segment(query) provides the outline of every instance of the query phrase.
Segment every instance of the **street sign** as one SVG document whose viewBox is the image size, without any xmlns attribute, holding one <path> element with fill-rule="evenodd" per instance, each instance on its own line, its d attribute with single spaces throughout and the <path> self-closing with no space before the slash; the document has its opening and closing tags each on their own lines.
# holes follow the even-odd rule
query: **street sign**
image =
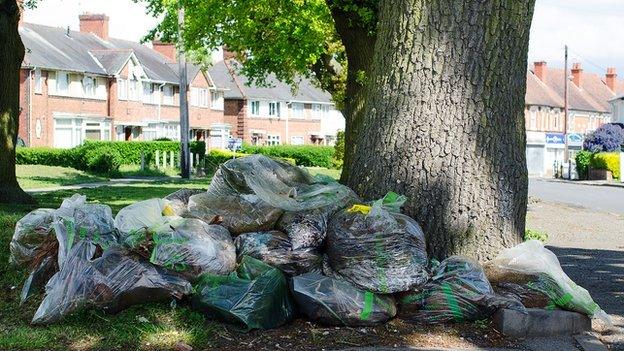
<svg viewBox="0 0 624 351">
<path fill-rule="evenodd" d="M 228 146 L 227 148 L 232 151 L 238 151 L 242 149 L 242 139 L 240 138 L 234 138 L 230 137 L 228 141 Z"/>
</svg>

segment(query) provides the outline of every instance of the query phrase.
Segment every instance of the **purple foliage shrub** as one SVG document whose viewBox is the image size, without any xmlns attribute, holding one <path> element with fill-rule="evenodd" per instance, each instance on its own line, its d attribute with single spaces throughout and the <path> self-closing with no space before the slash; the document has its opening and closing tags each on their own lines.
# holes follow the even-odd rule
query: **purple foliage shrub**
<svg viewBox="0 0 624 351">
<path fill-rule="evenodd" d="M 587 150 L 593 153 L 600 152 L 606 152 L 619 151 L 624 141 L 624 127 L 622 124 L 611 123 L 603 125 L 587 136 L 583 144 L 583 149 Z"/>
</svg>

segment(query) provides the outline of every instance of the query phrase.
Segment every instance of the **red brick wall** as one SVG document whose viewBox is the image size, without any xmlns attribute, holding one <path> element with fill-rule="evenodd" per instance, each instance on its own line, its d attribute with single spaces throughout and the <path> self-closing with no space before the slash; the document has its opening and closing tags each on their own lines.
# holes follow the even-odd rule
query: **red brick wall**
<svg viewBox="0 0 624 351">
<path fill-rule="evenodd" d="M 29 91 L 28 80 L 29 70 L 20 70 L 20 109 L 18 131 L 18 137 L 22 139 L 28 145 L 29 142 L 28 137 L 28 105 Z"/>
</svg>

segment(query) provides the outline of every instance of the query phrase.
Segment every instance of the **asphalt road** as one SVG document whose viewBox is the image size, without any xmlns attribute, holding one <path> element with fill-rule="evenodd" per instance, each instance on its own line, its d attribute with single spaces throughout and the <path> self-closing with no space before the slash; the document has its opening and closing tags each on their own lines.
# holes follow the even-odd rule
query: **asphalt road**
<svg viewBox="0 0 624 351">
<path fill-rule="evenodd" d="M 576 184 L 538 179 L 530 179 L 529 184 L 529 195 L 543 200 L 564 203 L 594 210 L 620 214 L 624 214 L 624 187 L 600 186 Z"/>
</svg>

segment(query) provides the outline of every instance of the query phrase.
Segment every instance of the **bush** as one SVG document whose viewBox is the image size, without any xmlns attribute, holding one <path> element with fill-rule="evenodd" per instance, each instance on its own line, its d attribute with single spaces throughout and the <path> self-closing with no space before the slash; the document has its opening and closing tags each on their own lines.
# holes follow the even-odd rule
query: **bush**
<svg viewBox="0 0 624 351">
<path fill-rule="evenodd" d="M 621 147 L 624 142 L 624 129 L 621 125 L 609 123 L 603 125 L 587 136 L 583 144 L 583 149 L 593 153 L 600 152 L 607 152 L 620 151 Z"/>
<path fill-rule="evenodd" d="M 206 155 L 205 160 L 204 166 L 207 173 L 214 173 L 218 167 L 218 166 L 227 161 L 234 158 L 244 157 L 247 154 L 240 153 L 224 150 L 212 150 Z"/>
<path fill-rule="evenodd" d="M 114 177 L 120 175 L 119 169 L 122 163 L 122 157 L 118 150 L 109 146 L 94 148 L 84 151 L 83 162 L 85 170 L 94 173 Z"/>
<path fill-rule="evenodd" d="M 319 167 L 332 168 L 332 159 L 334 155 L 334 148 L 330 146 L 314 146 L 308 145 L 296 146 L 288 145 L 266 146 L 257 146 L 243 145 L 242 152 L 246 154 L 261 154 L 278 158 L 294 159 L 297 165 L 309 167 Z"/>
<path fill-rule="evenodd" d="M 533 240 L 538 240 L 544 243 L 548 240 L 548 234 L 545 232 L 535 230 L 527 229 L 526 228 L 524 237 L 524 241 Z"/>
<path fill-rule="evenodd" d="M 345 143 L 345 135 L 344 131 L 338 131 L 337 133 L 335 146 L 334 147 L 334 153 L 332 161 L 333 168 L 338 169 L 342 169 L 344 161 Z"/>
<path fill-rule="evenodd" d="M 16 164 L 33 165 L 43 165 L 52 166 L 71 167 L 80 169 L 81 156 L 77 149 L 61 149 L 42 147 L 36 147 L 32 148 L 16 148 Z"/>
<path fill-rule="evenodd" d="M 119 152 L 122 160 L 122 164 L 127 165 L 140 165 L 141 161 L 141 153 L 145 154 L 145 160 L 147 165 L 154 165 L 156 162 L 155 158 L 156 150 L 163 152 L 168 152 L 173 151 L 177 154 L 180 150 L 180 143 L 176 141 L 120 141 L 114 142 L 92 141 L 88 141 L 80 148 L 86 151 L 90 149 L 105 147 L 111 147 Z M 205 142 L 192 141 L 189 146 L 191 153 L 199 154 L 200 162 L 205 156 Z"/>
<path fill-rule="evenodd" d="M 582 150 L 576 154 L 575 159 L 575 164 L 577 172 L 579 179 L 588 179 L 588 172 L 593 153 L 585 150 Z"/>
<path fill-rule="evenodd" d="M 590 164 L 591 168 L 598 169 L 602 169 L 611 171 L 614 178 L 620 179 L 620 158 L 618 152 L 602 152 L 593 155 L 591 159 Z"/>
</svg>

